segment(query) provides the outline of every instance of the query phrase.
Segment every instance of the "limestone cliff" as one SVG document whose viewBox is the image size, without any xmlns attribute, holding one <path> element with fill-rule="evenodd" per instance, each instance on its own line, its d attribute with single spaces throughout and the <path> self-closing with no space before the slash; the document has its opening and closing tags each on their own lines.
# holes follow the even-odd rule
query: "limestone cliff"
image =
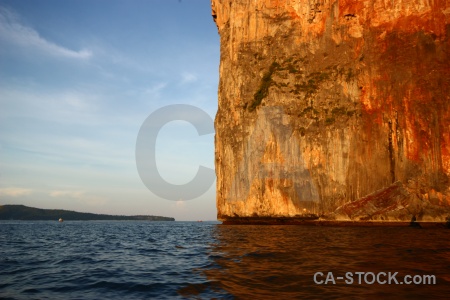
<svg viewBox="0 0 450 300">
<path fill-rule="evenodd" d="M 412 215 L 423 221 L 443 221 L 450 212 L 450 0 L 212 0 L 212 13 L 221 38 L 219 105 L 215 122 L 216 136 L 217 209 L 220 221 L 235 217 L 287 217 L 311 215 L 340 220 L 410 220 Z"/>
</svg>

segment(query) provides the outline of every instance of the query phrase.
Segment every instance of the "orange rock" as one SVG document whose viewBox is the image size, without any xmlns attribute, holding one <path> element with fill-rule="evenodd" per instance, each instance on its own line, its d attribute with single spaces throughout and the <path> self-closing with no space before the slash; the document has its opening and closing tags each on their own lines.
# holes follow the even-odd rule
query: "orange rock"
<svg viewBox="0 0 450 300">
<path fill-rule="evenodd" d="M 346 209 L 359 203 L 358 218 L 369 219 L 371 207 L 377 206 L 376 215 L 377 220 L 408 220 L 407 211 L 418 211 L 418 220 L 444 221 L 450 210 L 450 2 L 443 0 L 428 1 L 334 0 L 325 1 L 285 0 L 232 1 L 212 0 L 213 15 L 221 38 L 220 82 L 218 99 L 219 105 L 215 123 L 216 133 L 217 206 L 219 219 L 242 217 L 290 217 L 303 214 L 305 210 L 317 216 L 348 219 L 350 215 Z M 393 192 L 381 192 L 375 197 L 368 196 L 378 191 L 392 191 L 393 186 L 401 186 L 401 197 Z"/>
</svg>

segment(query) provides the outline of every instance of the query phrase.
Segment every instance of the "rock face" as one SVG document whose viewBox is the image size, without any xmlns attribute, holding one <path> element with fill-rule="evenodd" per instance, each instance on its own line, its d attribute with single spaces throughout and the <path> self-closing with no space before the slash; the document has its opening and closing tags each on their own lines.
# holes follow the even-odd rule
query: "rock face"
<svg viewBox="0 0 450 300">
<path fill-rule="evenodd" d="M 420 221 L 444 221 L 450 212 L 450 0 L 445 0 L 333 0 L 212 0 L 212 11 L 221 39 L 219 106 L 215 122 L 216 132 L 216 158 L 218 219 L 225 220 L 236 217 L 288 217 L 316 215 L 326 219 L 345 220 L 410 220 L 413 214 Z"/>
</svg>

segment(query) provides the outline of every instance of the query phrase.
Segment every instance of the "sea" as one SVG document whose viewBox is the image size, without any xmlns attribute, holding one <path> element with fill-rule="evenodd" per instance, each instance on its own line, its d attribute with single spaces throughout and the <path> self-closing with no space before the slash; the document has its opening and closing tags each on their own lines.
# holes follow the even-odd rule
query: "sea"
<svg viewBox="0 0 450 300">
<path fill-rule="evenodd" d="M 450 229 L 395 227 L 355 227 L 223 225 L 216 222 L 89 221 L 0 221 L 0 299 L 373 299 L 450 299 Z"/>
</svg>

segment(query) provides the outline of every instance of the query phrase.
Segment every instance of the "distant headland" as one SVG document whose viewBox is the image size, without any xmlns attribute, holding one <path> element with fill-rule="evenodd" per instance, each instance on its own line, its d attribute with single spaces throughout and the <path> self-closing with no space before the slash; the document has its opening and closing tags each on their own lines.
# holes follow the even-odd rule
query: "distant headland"
<svg viewBox="0 0 450 300">
<path fill-rule="evenodd" d="M 127 220 L 144 221 L 175 221 L 174 218 L 169 217 L 146 215 L 127 216 L 121 215 L 109 215 L 103 214 L 85 213 L 67 210 L 55 209 L 42 209 L 24 206 L 25 205 L 0 205 L 0 220 L 53 220 L 57 221 L 61 218 L 65 221 L 77 221 L 100 220 L 125 221 Z"/>
</svg>

